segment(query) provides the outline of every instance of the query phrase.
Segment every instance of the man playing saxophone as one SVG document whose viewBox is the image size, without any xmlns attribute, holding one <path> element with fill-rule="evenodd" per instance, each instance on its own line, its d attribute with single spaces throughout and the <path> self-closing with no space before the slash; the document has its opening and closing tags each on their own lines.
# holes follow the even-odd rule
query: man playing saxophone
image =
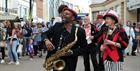
<svg viewBox="0 0 140 71">
<path fill-rule="evenodd" d="M 78 55 L 80 55 L 85 52 L 86 52 L 86 48 L 85 48 L 87 45 L 87 43 L 84 29 L 81 28 L 77 26 L 75 26 L 74 22 L 77 16 L 76 12 L 71 9 L 67 8 L 64 8 L 62 14 L 62 22 L 54 25 L 54 26 L 50 28 L 47 32 L 43 33 L 44 40 L 47 47 L 48 53 L 46 57 L 46 60 L 44 64 L 44 67 L 46 67 L 46 62 L 47 62 L 52 59 L 50 58 L 55 58 L 59 57 L 60 53 L 62 52 L 63 55 L 58 58 L 64 60 L 65 64 L 65 66 L 63 70 L 60 71 L 75 71 L 76 69 L 77 62 L 78 58 Z M 57 70 L 53 68 L 52 67 L 53 71 L 57 71 Z M 65 51 L 66 50 L 65 54 L 64 52 L 63 54 L 63 50 Z M 77 31 L 75 30 L 78 29 Z M 73 47 L 71 48 L 68 47 Z M 69 48 L 69 50 L 67 49 L 68 48 Z M 47 71 L 47 68 L 46 69 Z"/>
</svg>

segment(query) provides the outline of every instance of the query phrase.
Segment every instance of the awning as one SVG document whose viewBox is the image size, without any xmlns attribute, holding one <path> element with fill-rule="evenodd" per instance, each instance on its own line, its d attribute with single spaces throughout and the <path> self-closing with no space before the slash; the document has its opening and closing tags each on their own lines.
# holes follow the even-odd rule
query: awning
<svg viewBox="0 0 140 71">
<path fill-rule="evenodd" d="M 17 17 L 16 16 L 10 15 L 0 15 L 0 20 L 13 20 Z"/>
<path fill-rule="evenodd" d="M 0 15 L 0 21 L 8 20 L 17 21 L 17 23 L 20 19 L 16 16 L 12 15 Z"/>
</svg>

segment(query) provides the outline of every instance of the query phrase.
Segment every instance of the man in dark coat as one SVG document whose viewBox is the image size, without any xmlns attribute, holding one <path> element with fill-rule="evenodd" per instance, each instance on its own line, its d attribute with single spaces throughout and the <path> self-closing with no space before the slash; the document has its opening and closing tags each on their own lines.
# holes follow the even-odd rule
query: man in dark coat
<svg viewBox="0 0 140 71">
<path fill-rule="evenodd" d="M 56 53 L 56 51 L 59 51 L 60 50 L 67 45 L 75 40 L 76 37 L 75 36 L 76 34 L 78 39 L 71 49 L 68 49 L 70 50 L 66 52 L 64 56 L 63 54 L 62 58 L 61 56 L 60 59 L 64 60 L 66 64 L 64 65 L 66 65 L 64 69 L 61 71 L 75 71 L 76 69 L 77 62 L 78 58 L 78 55 L 80 55 L 84 53 L 85 51 L 86 53 L 86 48 L 85 48 L 87 45 L 87 43 L 84 29 L 83 29 L 79 27 L 75 26 L 75 24 L 73 23 L 75 19 L 77 16 L 76 12 L 71 9 L 67 8 L 65 8 L 64 10 L 63 8 L 62 17 L 62 23 L 56 24 L 46 32 L 43 34 L 45 43 L 47 47 L 48 51 L 48 53 L 46 57 L 47 60 L 51 55 L 52 55 Z M 78 29 L 77 34 L 75 30 L 76 30 L 77 27 Z"/>
</svg>

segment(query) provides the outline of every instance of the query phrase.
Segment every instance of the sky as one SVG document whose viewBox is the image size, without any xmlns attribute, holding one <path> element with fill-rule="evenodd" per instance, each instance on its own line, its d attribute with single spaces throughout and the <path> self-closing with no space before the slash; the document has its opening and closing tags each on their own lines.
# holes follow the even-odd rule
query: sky
<svg viewBox="0 0 140 71">
<path fill-rule="evenodd" d="M 94 3 L 100 3 L 105 1 L 107 0 L 90 0 Z"/>
<path fill-rule="evenodd" d="M 75 5 L 79 5 L 81 9 L 82 8 L 85 10 L 83 11 L 87 13 L 88 11 L 89 13 L 89 6 L 92 2 L 96 3 L 100 3 L 106 0 L 63 0 L 69 2 Z"/>
<path fill-rule="evenodd" d="M 88 12 L 89 10 L 89 5 L 88 1 L 90 0 L 63 0 L 69 2 L 75 5 L 77 5 L 81 8 L 84 9 L 84 12 Z"/>
</svg>

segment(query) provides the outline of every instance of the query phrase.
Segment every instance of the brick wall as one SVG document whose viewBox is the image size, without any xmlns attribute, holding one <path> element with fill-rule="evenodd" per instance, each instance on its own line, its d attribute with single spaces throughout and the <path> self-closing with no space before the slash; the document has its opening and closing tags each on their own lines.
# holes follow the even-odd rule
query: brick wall
<svg viewBox="0 0 140 71">
<path fill-rule="evenodd" d="M 36 8 L 37 13 L 36 11 L 38 17 L 41 18 L 43 18 L 43 0 L 36 0 L 36 4 L 37 8 L 36 6 L 37 10 Z"/>
</svg>

